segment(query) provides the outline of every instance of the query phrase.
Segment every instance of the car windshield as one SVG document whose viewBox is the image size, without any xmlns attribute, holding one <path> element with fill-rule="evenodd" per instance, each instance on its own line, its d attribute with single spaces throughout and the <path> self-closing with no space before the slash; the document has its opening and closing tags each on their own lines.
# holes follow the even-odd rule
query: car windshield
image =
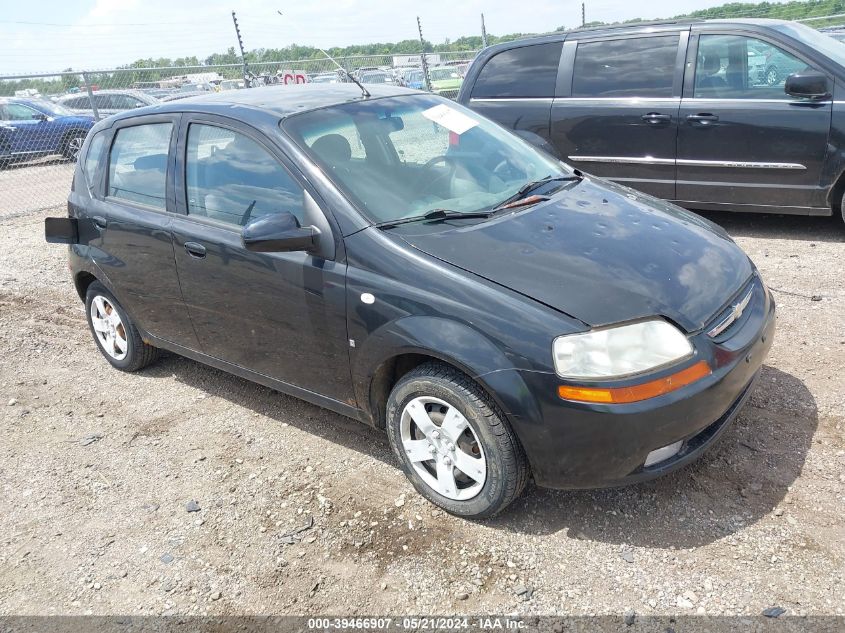
<svg viewBox="0 0 845 633">
<path fill-rule="evenodd" d="M 492 209 L 517 193 L 526 183 L 550 177 L 569 176 L 572 172 L 566 166 L 490 121 L 455 103 L 437 96 L 421 94 L 359 101 L 312 111 L 288 117 L 282 127 L 372 221 L 379 223 L 417 216 L 439 209 L 463 213 Z"/>
<path fill-rule="evenodd" d="M 804 43 L 811 48 L 820 52 L 841 66 L 845 68 L 845 47 L 828 35 L 803 24 L 792 22 L 788 22 L 783 24 L 778 24 L 775 28 L 783 33 L 796 39 Z"/>
<path fill-rule="evenodd" d="M 57 103 L 52 102 L 44 99 L 33 100 L 33 104 L 37 106 L 41 110 L 53 116 L 71 116 L 75 114 L 72 111 L 65 107 Z"/>
<path fill-rule="evenodd" d="M 436 80 L 455 79 L 459 78 L 458 72 L 453 68 L 436 68 L 432 69 L 430 75 L 432 80 Z"/>
</svg>

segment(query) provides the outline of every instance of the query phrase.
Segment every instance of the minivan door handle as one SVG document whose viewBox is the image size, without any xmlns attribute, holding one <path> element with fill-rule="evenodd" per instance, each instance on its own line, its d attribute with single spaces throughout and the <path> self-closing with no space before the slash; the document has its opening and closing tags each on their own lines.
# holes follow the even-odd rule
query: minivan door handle
<svg viewBox="0 0 845 633">
<path fill-rule="evenodd" d="M 686 117 L 687 121 L 692 125 L 703 127 L 711 126 L 719 120 L 719 117 L 710 113 L 701 113 L 697 114 L 691 114 Z"/>
<path fill-rule="evenodd" d="M 657 125 L 670 122 L 672 118 L 671 115 L 663 114 L 655 112 L 651 112 L 644 115 L 642 115 L 641 119 L 646 122 L 653 125 Z"/>
<path fill-rule="evenodd" d="M 184 247 L 189 255 L 195 258 L 204 258 L 206 255 L 206 248 L 201 244 L 194 242 L 185 242 Z"/>
<path fill-rule="evenodd" d="M 106 218 L 102 216 L 92 216 L 91 219 L 95 226 L 99 230 L 106 230 L 108 223 Z"/>
</svg>

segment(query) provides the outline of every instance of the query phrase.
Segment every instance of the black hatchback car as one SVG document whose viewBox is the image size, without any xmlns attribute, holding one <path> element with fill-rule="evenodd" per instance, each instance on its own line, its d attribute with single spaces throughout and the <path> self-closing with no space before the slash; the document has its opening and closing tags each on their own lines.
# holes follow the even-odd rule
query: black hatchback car
<svg viewBox="0 0 845 633">
<path fill-rule="evenodd" d="M 435 503 L 462 516 L 489 517 L 519 496 L 530 476 L 542 487 L 595 487 L 642 481 L 689 463 L 720 435 L 740 408 L 772 342 L 775 303 L 749 259 L 721 229 L 691 213 L 626 188 L 581 174 L 475 113 L 438 96 L 387 86 L 370 86 L 366 96 L 352 84 L 272 87 L 227 92 L 133 111 L 98 123 L 85 143 L 69 199 L 69 218 L 47 219 L 47 240 L 70 243 L 70 268 L 96 344 L 110 364 L 127 371 L 142 369 L 165 348 L 387 430 L 391 446 L 416 489 Z"/>
<path fill-rule="evenodd" d="M 576 167 L 692 209 L 827 215 L 842 213 L 845 176 L 845 46 L 808 26 L 792 22 L 759 19 L 637 24 L 584 30 L 499 44 L 481 52 L 468 71 L 458 101 L 522 135 Z"/>
</svg>

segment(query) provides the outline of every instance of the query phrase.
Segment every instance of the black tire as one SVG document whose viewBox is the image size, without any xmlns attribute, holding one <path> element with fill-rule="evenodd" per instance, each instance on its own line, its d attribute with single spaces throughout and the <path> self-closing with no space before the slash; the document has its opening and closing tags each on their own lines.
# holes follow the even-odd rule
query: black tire
<svg viewBox="0 0 845 633">
<path fill-rule="evenodd" d="M 87 321 L 93 338 L 99 350 L 109 363 L 116 368 L 128 372 L 135 372 L 149 365 L 159 357 L 160 350 L 144 342 L 136 327 L 120 304 L 102 283 L 96 281 L 91 283 L 87 290 L 85 304 Z M 125 340 L 126 346 L 125 354 L 119 359 L 109 352 L 95 329 L 92 306 L 98 297 L 117 312 L 121 324 L 115 329 L 119 334 L 122 327 L 121 339 Z"/>
<path fill-rule="evenodd" d="M 429 362 L 419 366 L 401 378 L 394 387 L 387 401 L 386 416 L 389 441 L 406 475 L 419 493 L 451 514 L 467 518 L 483 519 L 495 516 L 521 495 L 527 484 L 530 474 L 528 463 L 522 448 L 504 416 L 495 404 L 471 378 L 447 365 L 436 362 Z M 480 490 L 471 498 L 463 500 L 452 499 L 439 493 L 420 476 L 403 446 L 402 433 L 402 417 L 406 407 L 413 399 L 422 398 L 437 398 L 454 407 L 463 415 L 481 446 L 486 463 L 486 478 Z M 456 468 L 451 473 L 464 477 L 469 484 L 473 483 Z M 428 464 L 433 471 L 434 457 L 431 462 L 417 462 Z"/>
<path fill-rule="evenodd" d="M 60 148 L 61 154 L 67 159 L 75 163 L 86 137 L 86 131 L 74 130 L 65 135 Z"/>
<path fill-rule="evenodd" d="M 840 211 L 840 216 L 842 220 L 843 223 L 845 223 L 845 193 L 843 193 L 843 197 L 841 198 L 839 207 Z M 835 206 L 834 208 L 834 214 L 835 212 Z"/>
</svg>

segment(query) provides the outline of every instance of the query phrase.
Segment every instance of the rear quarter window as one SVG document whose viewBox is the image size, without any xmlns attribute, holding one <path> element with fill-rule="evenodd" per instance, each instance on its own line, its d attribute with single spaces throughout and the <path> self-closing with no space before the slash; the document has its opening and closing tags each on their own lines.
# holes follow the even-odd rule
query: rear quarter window
<svg viewBox="0 0 845 633">
<path fill-rule="evenodd" d="M 508 97 L 545 98 L 554 96 L 558 69 L 562 46 L 562 41 L 527 46 L 506 50 L 493 56 L 483 67 L 477 78 L 471 94 L 471 98 L 504 98 Z"/>
<path fill-rule="evenodd" d="M 97 173 L 97 169 L 103 150 L 106 135 L 101 132 L 95 135 L 91 140 L 82 166 L 83 171 L 86 182 L 89 188 L 94 187 Z"/>
</svg>

